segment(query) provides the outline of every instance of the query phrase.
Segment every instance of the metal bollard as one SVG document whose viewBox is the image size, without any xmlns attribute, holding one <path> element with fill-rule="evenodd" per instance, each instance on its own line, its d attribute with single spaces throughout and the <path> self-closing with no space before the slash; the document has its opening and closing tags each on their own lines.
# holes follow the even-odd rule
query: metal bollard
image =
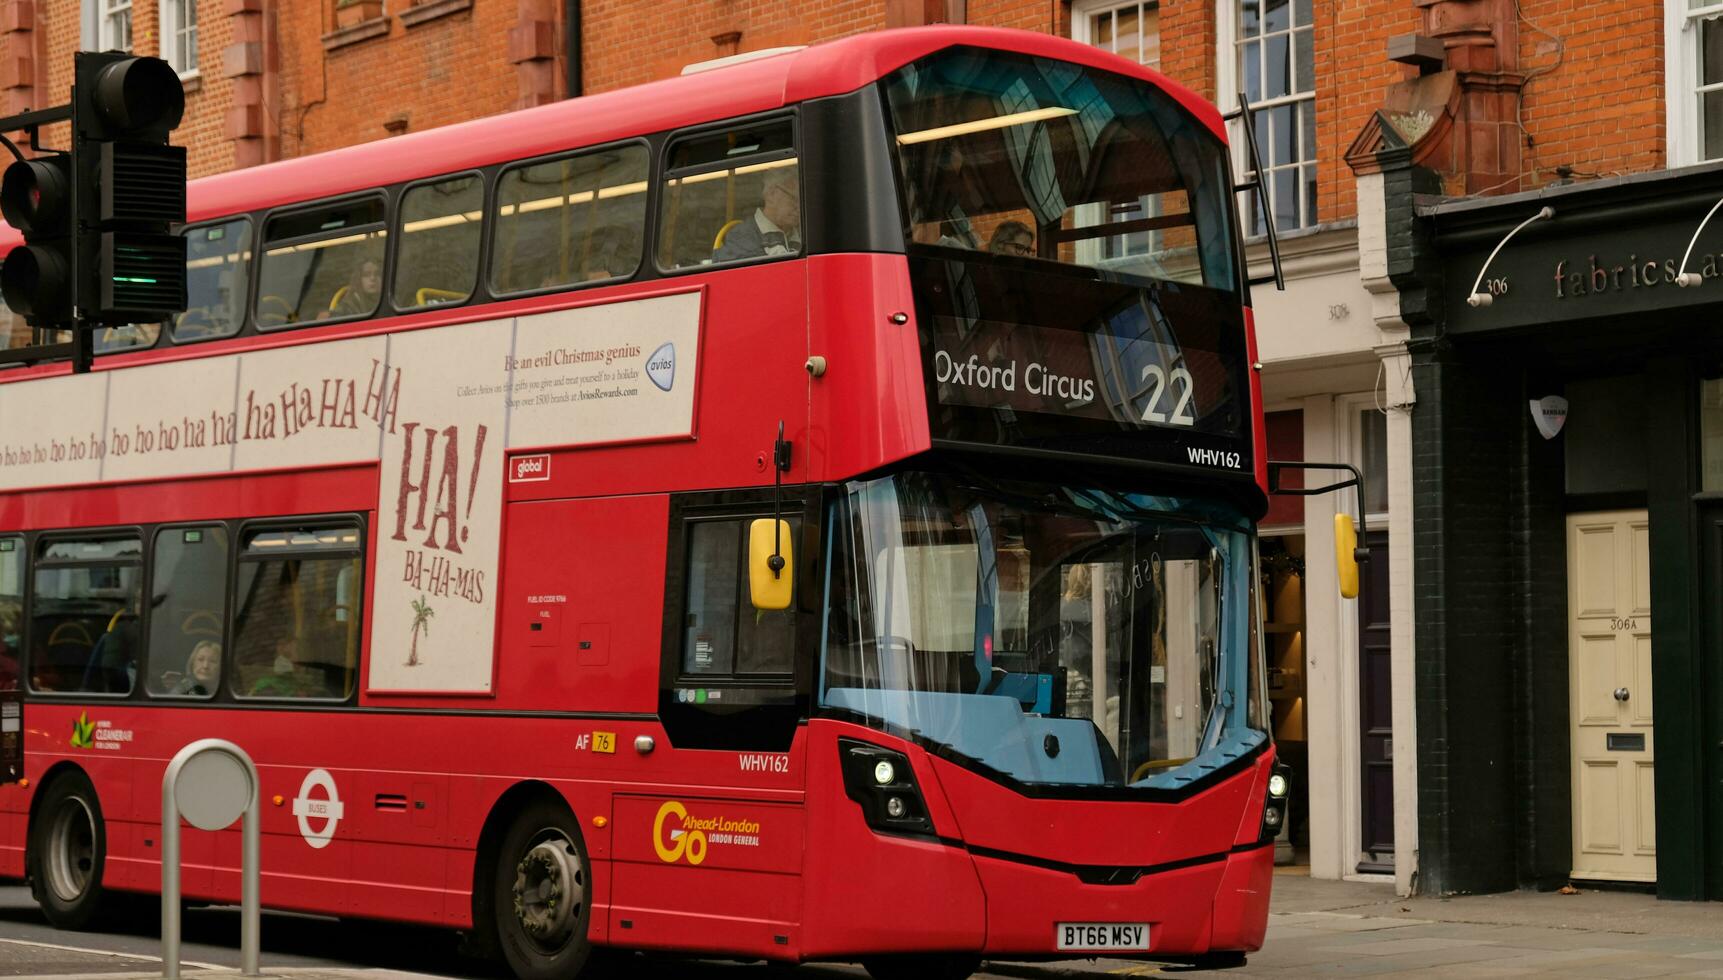
<svg viewBox="0 0 1723 980">
<path fill-rule="evenodd" d="M 243 816 L 242 840 L 241 941 L 243 977 L 260 976 L 260 870 L 259 791 L 256 767 L 246 752 L 229 741 L 210 738 L 188 744 L 173 757 L 164 773 L 162 799 L 162 912 L 163 977 L 167 980 L 180 979 L 181 880 L 180 817 L 201 830 L 214 831 L 224 829 Z"/>
</svg>

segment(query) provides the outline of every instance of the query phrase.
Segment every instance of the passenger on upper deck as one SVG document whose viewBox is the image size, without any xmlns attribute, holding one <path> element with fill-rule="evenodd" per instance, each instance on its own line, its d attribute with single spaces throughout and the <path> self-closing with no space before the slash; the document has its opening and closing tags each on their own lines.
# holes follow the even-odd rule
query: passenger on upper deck
<svg viewBox="0 0 1723 980">
<path fill-rule="evenodd" d="M 351 283 L 337 291 L 331 302 L 329 311 L 319 316 L 320 319 L 328 317 L 366 316 L 376 311 L 381 289 L 381 263 L 374 259 L 365 259 L 356 267 Z"/>
<path fill-rule="evenodd" d="M 1027 225 L 1017 220 L 1006 220 L 996 228 L 989 241 L 988 251 L 993 253 L 1028 257 L 1035 255 L 1035 232 Z"/>
<path fill-rule="evenodd" d="M 800 210 L 795 167 L 785 166 L 766 171 L 762 185 L 761 203 L 752 216 L 729 228 L 712 256 L 718 262 L 800 253 L 801 249 L 799 222 Z"/>
</svg>

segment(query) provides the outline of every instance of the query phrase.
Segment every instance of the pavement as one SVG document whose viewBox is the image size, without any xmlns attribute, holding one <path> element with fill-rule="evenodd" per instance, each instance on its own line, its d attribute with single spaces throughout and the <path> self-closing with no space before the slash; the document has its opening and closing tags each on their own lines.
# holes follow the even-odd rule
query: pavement
<svg viewBox="0 0 1723 980">
<path fill-rule="evenodd" d="M 1534 976 L 1625 978 L 1658 977 L 1723 977 L 1723 904 L 1657 901 L 1651 894 L 1581 888 L 1575 894 L 1523 892 L 1478 896 L 1397 898 L 1388 884 L 1318 881 L 1296 873 L 1277 874 L 1265 947 L 1227 975 L 1298 977 L 1358 976 L 1472 978 Z M 162 976 L 158 959 L 133 953 L 121 954 L 0 938 L 0 976 L 42 976 L 62 980 L 145 980 Z M 1049 980 L 1106 976 L 1148 976 L 1195 972 L 1188 966 L 1095 958 L 1042 964 L 988 962 L 983 975 Z M 288 980 L 423 980 L 427 975 L 380 969 L 271 968 L 265 955 L 263 974 Z M 232 968 L 186 962 L 181 974 L 188 979 L 236 975 Z"/>
</svg>

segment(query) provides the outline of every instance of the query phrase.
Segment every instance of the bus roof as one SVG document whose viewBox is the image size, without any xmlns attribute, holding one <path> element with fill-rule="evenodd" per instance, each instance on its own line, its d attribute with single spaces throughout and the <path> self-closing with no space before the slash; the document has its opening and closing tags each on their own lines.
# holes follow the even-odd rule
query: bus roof
<svg viewBox="0 0 1723 980">
<path fill-rule="evenodd" d="M 943 48 L 968 45 L 1054 58 L 1149 80 L 1165 90 L 1223 141 L 1225 130 L 1218 112 L 1194 93 L 1150 69 L 1088 45 L 1034 32 L 991 28 L 940 26 L 865 33 L 754 61 L 361 144 L 195 180 L 189 185 L 188 218 L 193 221 L 331 196 L 778 108 L 787 104 L 854 91 L 911 62 Z"/>
</svg>

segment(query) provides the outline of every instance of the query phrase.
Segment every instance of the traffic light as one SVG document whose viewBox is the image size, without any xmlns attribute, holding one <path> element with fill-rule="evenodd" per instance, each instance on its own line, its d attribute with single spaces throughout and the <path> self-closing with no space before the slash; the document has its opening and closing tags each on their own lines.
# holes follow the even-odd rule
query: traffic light
<svg viewBox="0 0 1723 980">
<path fill-rule="evenodd" d="M 186 149 L 168 144 L 169 135 L 184 113 L 184 92 L 177 73 L 162 59 L 108 52 L 76 54 L 72 110 L 72 171 L 76 248 L 72 293 L 80 317 L 95 323 L 128 323 L 162 319 L 186 308 L 185 240 L 173 230 L 186 219 Z"/>
<path fill-rule="evenodd" d="M 25 243 L 9 251 L 0 270 L 0 291 L 8 307 L 34 326 L 55 326 L 72 321 L 74 248 L 71 161 L 65 153 L 11 163 L 0 180 L 0 211 L 7 223 L 24 235 Z"/>
</svg>

